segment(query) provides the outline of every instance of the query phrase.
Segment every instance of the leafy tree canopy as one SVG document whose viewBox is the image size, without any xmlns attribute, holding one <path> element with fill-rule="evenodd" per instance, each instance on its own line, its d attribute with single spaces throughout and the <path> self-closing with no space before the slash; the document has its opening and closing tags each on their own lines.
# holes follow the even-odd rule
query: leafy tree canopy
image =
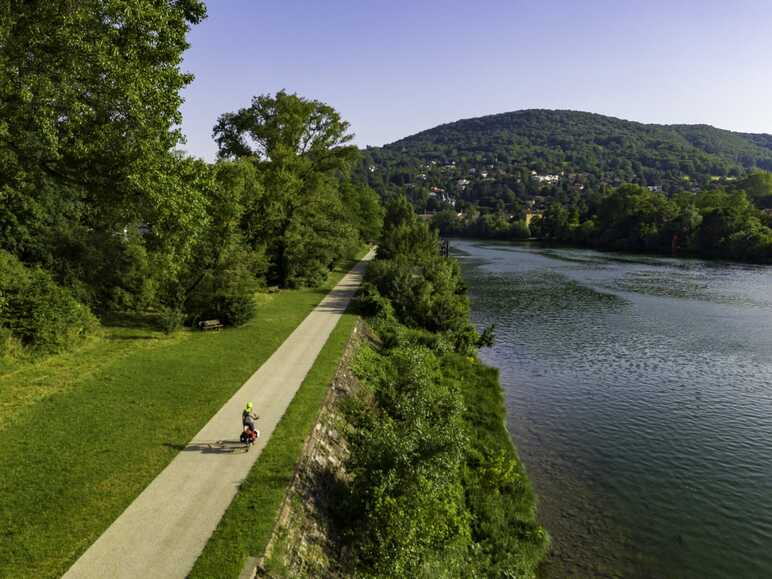
<svg viewBox="0 0 772 579">
<path fill-rule="evenodd" d="M 213 132 L 221 158 L 253 157 L 261 161 L 269 161 L 280 165 L 302 157 L 310 162 L 315 170 L 324 170 L 340 168 L 353 159 L 355 148 L 346 145 L 354 136 L 348 132 L 349 126 L 332 107 L 316 100 L 309 100 L 283 90 L 273 95 L 261 95 L 254 98 L 251 105 L 236 112 L 223 114 L 218 121 Z"/>
<path fill-rule="evenodd" d="M 372 210 L 373 197 L 367 198 L 362 189 L 347 185 L 351 167 L 357 156 L 356 148 L 347 144 L 352 138 L 348 125 L 334 108 L 318 101 L 281 91 L 273 95 L 262 95 L 254 98 L 251 105 L 236 112 L 222 114 L 213 130 L 221 159 L 243 158 L 252 160 L 259 169 L 266 194 L 253 202 L 247 228 L 249 242 L 255 245 L 266 244 L 269 263 L 269 281 L 285 286 L 317 283 L 341 254 L 349 251 L 357 234 L 374 236 L 377 228 L 365 214 Z"/>
<path fill-rule="evenodd" d="M 557 198 L 563 202 L 626 183 L 633 183 L 673 194 L 683 189 L 696 190 L 718 184 L 725 187 L 754 170 L 772 171 L 772 136 L 730 132 L 704 125 L 658 125 L 637 123 L 590 113 L 561 110 L 524 110 L 463 120 L 432 128 L 379 148 L 368 148 L 358 169 L 358 177 L 386 197 L 400 193 L 407 195 L 420 211 L 442 209 L 452 202 L 475 204 L 494 211 L 500 206 L 515 212 L 527 201 L 534 200 L 545 206 L 540 197 Z"/>
</svg>

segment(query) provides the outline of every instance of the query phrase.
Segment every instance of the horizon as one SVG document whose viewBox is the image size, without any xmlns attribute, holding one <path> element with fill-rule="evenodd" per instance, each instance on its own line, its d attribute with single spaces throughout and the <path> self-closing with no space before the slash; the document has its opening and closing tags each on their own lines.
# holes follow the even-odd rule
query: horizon
<svg viewBox="0 0 772 579">
<path fill-rule="evenodd" d="M 332 5 L 269 1 L 256 5 L 244 0 L 208 4 L 208 18 L 191 30 L 182 68 L 196 77 L 184 91 L 182 130 L 188 141 L 180 147 L 192 155 L 212 160 L 217 150 L 210 133 L 219 115 L 248 106 L 253 96 L 284 90 L 332 105 L 351 126 L 357 147 L 381 146 L 440 125 L 472 118 L 531 109 L 562 110 L 588 112 L 644 124 L 702 124 L 734 132 L 772 134 L 772 116 L 766 112 L 772 96 L 772 82 L 764 76 L 765 57 L 772 49 L 764 24 L 768 19 L 768 5 L 758 0 L 732 6 L 713 0 L 699 4 L 697 13 L 693 2 L 632 2 L 622 5 L 606 0 L 589 4 L 564 0 L 536 6 L 495 0 L 475 7 L 456 0 L 423 3 L 342 0 Z"/>
<path fill-rule="evenodd" d="M 670 127 L 681 126 L 702 126 L 721 131 L 726 131 L 737 134 L 754 134 L 759 135 L 763 134 L 772 136 L 772 133 L 764 132 L 745 131 L 730 129 L 713 125 L 706 123 L 670 123 L 644 122 L 632 119 L 586 110 L 558 108 L 530 107 L 532 108 L 519 109 L 469 117 L 460 118 L 450 121 L 443 122 L 424 129 L 421 129 L 390 142 L 384 143 L 380 145 L 369 145 L 359 146 L 360 150 L 370 147 L 378 148 L 390 145 L 405 139 L 440 127 L 471 120 L 489 117 L 532 111 L 564 112 L 594 115 L 610 118 L 615 120 L 648 126 Z"/>
</svg>

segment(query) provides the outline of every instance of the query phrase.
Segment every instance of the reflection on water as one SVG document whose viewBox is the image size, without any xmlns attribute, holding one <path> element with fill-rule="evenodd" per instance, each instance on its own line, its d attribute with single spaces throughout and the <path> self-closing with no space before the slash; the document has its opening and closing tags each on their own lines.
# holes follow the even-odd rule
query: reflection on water
<svg viewBox="0 0 772 579">
<path fill-rule="evenodd" d="M 540 497 L 540 514 L 554 538 L 554 550 L 545 574 L 552 577 L 772 577 L 772 268 L 672 259 L 603 254 L 585 250 L 548 250 L 525 246 L 457 241 L 452 244 L 462 263 L 472 299 L 474 320 L 481 325 L 496 324 L 496 346 L 481 353 L 487 362 L 500 368 L 509 412 L 509 425 Z"/>
</svg>

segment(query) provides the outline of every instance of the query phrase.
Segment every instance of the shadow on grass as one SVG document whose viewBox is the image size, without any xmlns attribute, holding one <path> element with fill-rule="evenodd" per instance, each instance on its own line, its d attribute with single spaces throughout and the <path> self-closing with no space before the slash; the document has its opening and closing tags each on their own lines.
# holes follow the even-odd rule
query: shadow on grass
<svg viewBox="0 0 772 579">
<path fill-rule="evenodd" d="M 105 339 L 112 341 L 129 341 L 152 340 L 157 340 L 158 336 L 153 335 L 149 334 L 139 335 L 127 335 L 109 334 L 105 336 Z"/>
<path fill-rule="evenodd" d="M 99 312 L 99 318 L 103 325 L 124 328 L 156 330 L 158 326 L 159 318 L 159 314 L 151 312 L 143 312 L 139 313 L 133 312 Z"/>
<path fill-rule="evenodd" d="M 164 443 L 163 446 L 182 452 L 197 452 L 203 454 L 229 454 L 239 452 L 247 452 L 246 447 L 238 440 L 219 440 L 221 441 L 190 443 L 186 445 L 174 443 Z"/>
</svg>

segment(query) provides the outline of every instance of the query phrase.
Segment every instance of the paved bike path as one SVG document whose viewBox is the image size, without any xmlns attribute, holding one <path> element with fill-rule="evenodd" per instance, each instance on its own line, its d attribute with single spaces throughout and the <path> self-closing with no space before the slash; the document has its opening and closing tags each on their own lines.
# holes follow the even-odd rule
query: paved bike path
<svg viewBox="0 0 772 579">
<path fill-rule="evenodd" d="M 140 578 L 183 578 L 188 574 L 249 471 L 261 452 L 360 284 L 366 261 L 372 258 L 372 253 L 355 266 L 304 320 L 272 355 L 212 418 L 194 438 L 129 506 L 64 575 L 65 579 Z M 244 452 L 238 442 L 241 413 L 247 401 L 253 401 L 260 418 L 257 423 L 261 436 L 250 452 Z"/>
</svg>

